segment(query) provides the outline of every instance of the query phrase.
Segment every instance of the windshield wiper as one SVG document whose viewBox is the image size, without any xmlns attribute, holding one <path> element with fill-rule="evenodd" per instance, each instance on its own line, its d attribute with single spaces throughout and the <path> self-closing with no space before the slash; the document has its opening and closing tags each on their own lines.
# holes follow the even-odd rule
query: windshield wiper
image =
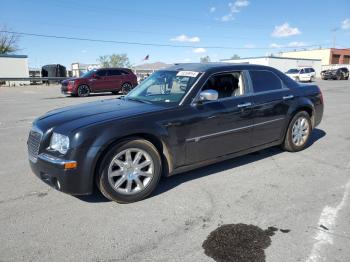
<svg viewBox="0 0 350 262">
<path fill-rule="evenodd" d="M 134 101 L 142 103 L 151 104 L 153 104 L 151 102 L 143 100 L 137 98 L 127 97 L 122 98 L 124 99 Z"/>
</svg>

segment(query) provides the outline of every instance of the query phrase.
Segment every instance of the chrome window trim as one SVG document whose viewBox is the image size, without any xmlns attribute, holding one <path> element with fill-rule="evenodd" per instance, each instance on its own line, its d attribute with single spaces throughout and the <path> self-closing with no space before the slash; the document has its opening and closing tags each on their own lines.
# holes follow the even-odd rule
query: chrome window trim
<svg viewBox="0 0 350 262">
<path fill-rule="evenodd" d="M 244 91 L 248 91 L 243 94 L 244 95 L 236 96 L 232 96 L 219 99 L 218 100 L 205 102 L 205 104 L 213 103 L 218 102 L 226 101 L 235 99 L 239 98 L 248 97 L 251 95 L 251 89 L 248 82 L 247 71 L 249 70 L 241 70 L 237 69 L 235 70 L 231 70 L 216 72 L 209 75 L 206 80 L 202 85 L 195 96 L 194 97 L 191 102 L 191 106 L 195 106 L 198 99 L 200 93 L 202 89 L 210 78 L 216 75 L 231 73 L 236 72 L 241 72 L 243 76 L 243 79 Z"/>
<path fill-rule="evenodd" d="M 262 125 L 278 121 L 284 120 L 286 118 L 282 117 L 284 118 L 279 118 L 271 120 L 258 123 L 246 126 L 233 129 L 231 129 L 214 133 L 209 134 L 191 138 L 186 139 L 186 142 L 198 142 L 201 140 L 212 137 L 223 135 L 235 132 L 242 130 L 251 128 L 253 127 Z"/>
<path fill-rule="evenodd" d="M 198 71 L 199 74 L 201 74 L 196 81 L 191 87 L 188 91 L 182 98 L 178 105 L 181 106 L 182 106 L 184 102 L 187 97 L 191 92 L 193 88 L 197 85 L 200 80 L 205 74 L 204 72 L 200 72 Z M 195 72 L 197 72 L 196 70 Z"/>
</svg>

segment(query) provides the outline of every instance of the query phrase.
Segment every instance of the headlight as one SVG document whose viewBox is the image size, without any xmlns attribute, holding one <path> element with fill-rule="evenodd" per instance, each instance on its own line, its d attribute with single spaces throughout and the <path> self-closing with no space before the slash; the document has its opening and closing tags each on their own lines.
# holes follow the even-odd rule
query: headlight
<svg viewBox="0 0 350 262">
<path fill-rule="evenodd" d="M 67 152 L 69 148 L 69 137 L 67 136 L 56 133 L 53 133 L 51 138 L 50 145 L 50 149 L 57 151 L 62 154 L 68 153 Z"/>
<path fill-rule="evenodd" d="M 69 85 L 74 85 L 75 81 L 74 83 L 74 80 L 70 80 L 72 81 L 69 81 Z"/>
</svg>

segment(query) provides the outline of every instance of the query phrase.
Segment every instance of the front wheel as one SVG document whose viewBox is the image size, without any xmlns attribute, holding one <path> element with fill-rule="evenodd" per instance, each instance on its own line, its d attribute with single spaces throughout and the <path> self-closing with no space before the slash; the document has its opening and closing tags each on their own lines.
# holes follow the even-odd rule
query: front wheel
<svg viewBox="0 0 350 262">
<path fill-rule="evenodd" d="M 283 145 L 282 145 L 284 149 L 291 152 L 295 152 L 303 150 L 306 146 L 310 136 L 312 130 L 312 126 L 310 117 L 308 113 L 304 111 L 300 111 L 293 117 L 288 127 L 285 137 Z"/>
<path fill-rule="evenodd" d="M 77 90 L 77 96 L 81 97 L 85 97 L 89 96 L 90 92 L 90 90 L 89 86 L 85 85 L 80 85 Z"/>
<path fill-rule="evenodd" d="M 125 95 L 129 93 L 132 89 L 132 85 L 129 83 L 124 83 L 121 88 L 121 91 L 123 95 Z"/>
<path fill-rule="evenodd" d="M 157 150 L 153 144 L 146 140 L 135 138 L 136 139 L 123 141 L 116 145 L 107 153 L 102 161 L 97 180 L 97 185 L 103 195 L 109 199 L 121 203 L 129 203 L 141 200 L 151 194 L 158 184 L 161 176 L 161 159 Z"/>
</svg>

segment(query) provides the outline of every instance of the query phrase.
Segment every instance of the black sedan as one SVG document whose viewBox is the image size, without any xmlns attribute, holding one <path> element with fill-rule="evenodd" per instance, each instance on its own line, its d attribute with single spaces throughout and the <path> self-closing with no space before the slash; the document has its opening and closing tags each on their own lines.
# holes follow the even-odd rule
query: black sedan
<svg viewBox="0 0 350 262">
<path fill-rule="evenodd" d="M 95 184 L 107 198 L 122 203 L 134 202 L 145 198 L 156 188 L 161 176 L 168 176 L 280 144 L 285 150 L 295 152 L 305 148 L 313 128 L 320 123 L 323 113 L 323 99 L 319 88 L 315 85 L 300 85 L 276 69 L 264 66 L 252 65 L 236 65 L 220 63 L 207 64 L 178 64 L 154 73 L 126 96 L 73 106 L 51 111 L 35 120 L 28 139 L 29 162 L 33 171 L 40 179 L 59 190 L 73 195 L 92 194 Z"/>
</svg>

